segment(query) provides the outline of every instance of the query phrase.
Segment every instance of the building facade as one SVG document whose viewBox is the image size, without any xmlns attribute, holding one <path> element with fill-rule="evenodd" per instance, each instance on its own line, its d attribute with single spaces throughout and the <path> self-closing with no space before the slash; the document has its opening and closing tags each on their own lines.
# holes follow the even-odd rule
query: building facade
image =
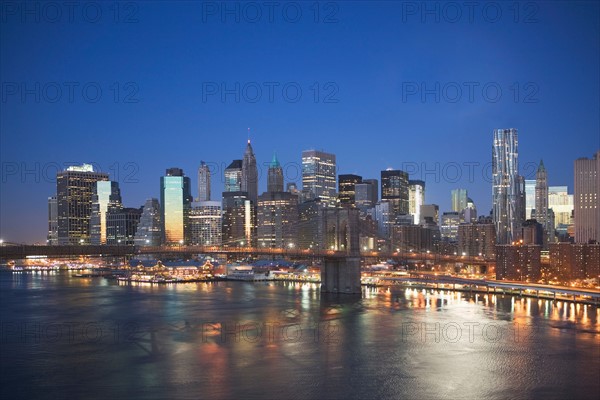
<svg viewBox="0 0 600 400">
<path fill-rule="evenodd" d="M 64 171 L 58 172 L 56 180 L 57 188 L 57 200 L 58 240 L 58 245 L 90 244 L 90 222 L 92 211 L 92 198 L 96 189 L 96 185 L 98 181 L 108 181 L 108 174 L 100 172 L 96 172 L 92 166 L 88 164 L 84 164 L 80 166 L 70 166 Z"/>
<path fill-rule="evenodd" d="M 518 134 L 516 129 L 496 129 L 493 133 L 492 160 L 492 190 L 493 216 L 496 229 L 497 244 L 508 244 L 518 239 L 521 224 L 524 220 L 525 206 L 524 180 L 518 173 Z"/>
<path fill-rule="evenodd" d="M 226 247 L 251 247 L 255 245 L 256 237 L 255 210 L 255 205 L 248 197 L 247 192 L 223 192 L 222 207 L 222 245 Z"/>
<path fill-rule="evenodd" d="M 201 165 L 198 169 L 198 194 L 197 201 L 211 201 L 211 175 L 210 170 L 207 164 L 203 161 L 201 161 Z"/>
<path fill-rule="evenodd" d="M 166 175 L 160 178 L 160 191 L 161 197 L 160 202 L 163 239 L 163 243 L 168 245 L 181 244 L 187 243 L 189 239 L 189 214 L 192 198 L 190 188 L 190 179 L 184 175 L 183 170 L 179 168 L 170 168 L 166 170 Z"/>
<path fill-rule="evenodd" d="M 56 196 L 48 197 L 48 226 L 47 245 L 58 245 L 58 205 Z"/>
<path fill-rule="evenodd" d="M 249 138 L 247 144 L 242 161 L 241 180 L 241 191 L 248 193 L 248 198 L 255 206 L 258 198 L 258 171 L 255 156 Z"/>
<path fill-rule="evenodd" d="M 425 204 L 425 182 L 421 180 L 409 180 L 409 212 L 413 217 L 413 223 L 417 226 L 420 222 L 421 218 L 420 209 L 421 211 L 421 206 Z"/>
<path fill-rule="evenodd" d="M 350 174 L 342 174 L 338 176 L 338 196 L 340 205 L 351 206 L 356 206 L 356 185 L 361 184 L 362 182 L 362 177 L 358 175 Z"/>
<path fill-rule="evenodd" d="M 388 169 L 381 172 L 381 199 L 389 202 L 391 207 L 391 211 L 395 217 L 401 215 L 409 214 L 409 184 L 408 175 L 406 172 L 399 170 Z"/>
<path fill-rule="evenodd" d="M 190 233 L 190 244 L 198 246 L 220 246 L 222 239 L 222 207 L 221 202 L 215 201 L 201 201 L 192 203 L 189 217 Z"/>
<path fill-rule="evenodd" d="M 600 242 L 600 151 L 598 151 L 592 159 L 582 158 L 575 160 L 574 167 L 574 206 L 575 228 L 575 243 L 587 243 L 591 241 Z"/>
<path fill-rule="evenodd" d="M 311 200 L 317 198 L 321 198 L 329 207 L 334 207 L 337 201 L 336 186 L 336 156 L 333 154 L 315 150 L 307 150 L 302 152 L 302 192 L 304 200 Z"/>
<path fill-rule="evenodd" d="M 92 199 L 92 213 L 90 219 L 90 226 L 91 244 L 96 245 L 107 244 L 107 213 L 109 208 L 114 207 L 119 207 L 122 205 L 122 201 L 118 182 L 110 181 L 98 181 Z"/>
<path fill-rule="evenodd" d="M 495 228 L 493 224 L 477 223 L 465 223 L 458 226 L 458 252 L 470 257 L 475 256 L 483 257 L 487 259 L 495 259 L 495 247 L 496 241 L 495 232 Z"/>
<path fill-rule="evenodd" d="M 461 212 L 467 207 L 467 203 L 468 195 L 466 189 L 455 189 L 451 191 L 451 203 L 452 211 L 457 212 Z"/>
<path fill-rule="evenodd" d="M 141 247 L 150 246 L 160 246 L 163 240 L 162 225 L 162 217 L 160 204 L 157 198 L 147 199 L 142 209 L 142 211 L 135 235 L 134 244 Z"/>
<path fill-rule="evenodd" d="M 133 208 L 124 208 L 120 205 L 113 206 L 110 206 L 106 214 L 106 245 L 133 245 L 135 242 L 135 235 L 142 211 L 141 209 Z"/>
</svg>

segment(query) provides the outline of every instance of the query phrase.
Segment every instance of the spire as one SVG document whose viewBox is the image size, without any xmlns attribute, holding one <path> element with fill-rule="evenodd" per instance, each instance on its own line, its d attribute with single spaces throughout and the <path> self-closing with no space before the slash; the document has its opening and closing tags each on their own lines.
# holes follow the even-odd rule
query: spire
<svg viewBox="0 0 600 400">
<path fill-rule="evenodd" d="M 250 144 L 250 129 L 248 126 L 247 131 L 247 142 L 249 146 Z"/>
<path fill-rule="evenodd" d="M 538 171 L 541 172 L 545 172 L 545 167 L 543 161 L 543 160 L 542 158 L 538 167 Z"/>
<path fill-rule="evenodd" d="M 280 164 L 278 160 L 275 152 L 274 152 L 272 160 L 270 164 L 270 168 L 275 168 L 280 167 Z"/>
</svg>

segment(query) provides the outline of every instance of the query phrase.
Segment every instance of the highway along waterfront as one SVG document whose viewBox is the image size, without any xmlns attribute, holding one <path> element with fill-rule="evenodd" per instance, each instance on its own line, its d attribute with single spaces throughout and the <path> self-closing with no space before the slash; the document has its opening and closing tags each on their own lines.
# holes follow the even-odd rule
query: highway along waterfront
<svg viewBox="0 0 600 400">
<path fill-rule="evenodd" d="M 13 398 L 54 398 L 67 395 L 73 398 L 259 398 L 266 394 L 279 398 L 486 398 L 490 399 L 521 398 L 595 398 L 600 389 L 600 312 L 596 306 L 563 301 L 516 296 L 400 286 L 364 287 L 360 296 L 321 294 L 319 284 L 275 281 L 247 282 L 196 282 L 172 284 L 122 283 L 100 277 L 76 277 L 74 271 L 22 272 L 0 271 L 1 350 L 0 365 L 2 392 Z"/>
</svg>

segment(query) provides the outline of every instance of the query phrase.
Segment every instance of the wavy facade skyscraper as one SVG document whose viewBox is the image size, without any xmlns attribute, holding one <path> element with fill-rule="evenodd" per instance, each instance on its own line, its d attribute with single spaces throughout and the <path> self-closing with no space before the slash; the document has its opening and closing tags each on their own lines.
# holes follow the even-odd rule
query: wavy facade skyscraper
<svg viewBox="0 0 600 400">
<path fill-rule="evenodd" d="M 524 218 L 524 179 L 518 173 L 518 134 L 517 129 L 494 129 L 493 134 L 492 159 L 492 184 L 493 218 L 496 231 L 497 244 L 508 244 L 519 239 L 520 228 Z"/>
</svg>

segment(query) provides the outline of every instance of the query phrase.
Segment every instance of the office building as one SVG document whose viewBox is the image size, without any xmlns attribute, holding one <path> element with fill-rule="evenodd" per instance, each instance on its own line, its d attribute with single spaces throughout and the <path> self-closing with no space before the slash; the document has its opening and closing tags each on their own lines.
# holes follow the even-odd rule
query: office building
<svg viewBox="0 0 600 400">
<path fill-rule="evenodd" d="M 108 181 L 108 174 L 94 171 L 94 167 L 88 164 L 84 164 L 80 166 L 70 166 L 64 171 L 58 172 L 56 181 L 57 185 L 58 241 L 59 245 L 90 244 L 90 222 L 92 210 L 92 198 L 96 189 L 96 183 L 99 181 Z"/>
<path fill-rule="evenodd" d="M 443 212 L 441 221 L 440 230 L 442 239 L 449 242 L 458 242 L 458 228 L 461 222 L 461 213 L 453 211 L 451 212 Z"/>
<path fill-rule="evenodd" d="M 107 215 L 108 209 L 115 206 L 120 207 L 122 202 L 119 186 L 118 182 L 110 181 L 98 181 L 92 198 L 92 213 L 90 219 L 90 226 L 91 244 L 98 245 L 107 244 Z"/>
<path fill-rule="evenodd" d="M 222 207 L 222 245 L 226 247 L 251 247 L 255 245 L 256 234 L 255 213 L 255 205 L 248 197 L 247 192 L 223 192 Z"/>
<path fill-rule="evenodd" d="M 526 221 L 522 224 L 520 236 L 523 244 L 528 245 L 538 245 L 543 247 L 545 235 L 543 225 L 538 222 L 534 219 L 531 219 Z"/>
<path fill-rule="evenodd" d="M 568 194 L 568 190 L 567 186 L 548 186 L 548 208 L 552 210 L 554 214 L 554 228 L 557 229 L 561 225 L 570 225 L 573 223 L 572 218 L 574 207 L 574 197 L 572 194 Z"/>
<path fill-rule="evenodd" d="M 267 192 L 283 192 L 284 185 L 284 181 L 283 170 L 277 158 L 275 153 L 269 166 L 268 173 Z"/>
<path fill-rule="evenodd" d="M 420 223 L 421 218 L 420 209 L 421 211 L 421 206 L 425 204 L 425 182 L 421 180 L 409 180 L 409 214 L 412 215 L 414 224 L 417 225 Z"/>
<path fill-rule="evenodd" d="M 404 214 L 409 214 L 409 199 L 408 176 L 406 172 L 399 170 L 388 169 L 381 172 L 381 199 L 389 202 L 391 207 L 391 211 L 394 217 Z"/>
<path fill-rule="evenodd" d="M 189 217 L 190 233 L 190 244 L 198 246 L 220 246 L 222 238 L 222 221 L 221 202 L 217 201 L 201 201 L 192 203 Z"/>
<path fill-rule="evenodd" d="M 242 161 L 241 180 L 241 191 L 248 193 L 248 198 L 255 206 L 258 198 L 258 171 L 255 156 L 249 138 L 247 144 Z"/>
<path fill-rule="evenodd" d="M 457 212 L 462 212 L 467 206 L 467 201 L 468 197 L 466 189 L 455 189 L 451 191 L 451 201 L 452 211 Z"/>
<path fill-rule="evenodd" d="M 372 189 L 371 192 L 371 204 L 374 205 L 379 201 L 379 183 L 377 179 L 363 179 L 362 183 L 365 184 L 370 184 Z"/>
<path fill-rule="evenodd" d="M 154 198 L 147 199 L 142 209 L 142 211 L 135 235 L 134 244 L 141 247 L 148 246 L 160 246 L 163 238 L 162 227 L 162 219 L 161 208 L 158 199 Z"/>
<path fill-rule="evenodd" d="M 335 206 L 337 201 L 336 188 L 336 155 L 321 151 L 311 150 L 302 151 L 302 193 L 305 201 L 317 198 L 322 199 L 327 205 L 331 207 Z"/>
<path fill-rule="evenodd" d="M 600 151 L 598 151 L 592 159 L 582 158 L 575 160 L 574 167 L 574 196 L 575 240 L 576 243 L 588 243 L 592 241 L 600 243 Z"/>
<path fill-rule="evenodd" d="M 108 207 L 106 215 L 106 245 L 133 245 L 138 224 L 143 210 L 135 208 L 123 208 L 120 204 Z"/>
<path fill-rule="evenodd" d="M 225 183 L 224 188 L 225 192 L 240 192 L 242 185 L 242 160 L 233 160 L 229 166 L 225 169 L 224 173 Z"/>
<path fill-rule="evenodd" d="M 533 218 L 531 214 L 533 209 L 535 209 L 535 194 L 536 180 L 525 180 L 525 196 L 526 220 Z"/>
<path fill-rule="evenodd" d="M 287 192 L 278 191 L 276 192 L 266 192 L 259 196 L 257 210 L 257 238 L 259 247 L 276 248 L 292 248 L 298 245 L 298 196 Z"/>
<path fill-rule="evenodd" d="M 303 202 L 298 205 L 298 244 L 301 249 L 317 250 L 324 249 L 323 214 L 323 211 L 328 208 L 328 204 L 318 198 Z"/>
<path fill-rule="evenodd" d="M 439 206 L 435 204 L 423 204 L 420 209 L 420 224 L 431 223 L 438 225 L 439 223 Z"/>
<path fill-rule="evenodd" d="M 170 168 L 166 170 L 166 175 L 160 178 L 160 196 L 161 216 L 163 239 L 163 244 L 183 244 L 188 242 L 189 236 L 189 229 L 188 222 L 190 207 L 192 200 L 189 177 L 184 176 L 183 170 L 179 168 Z"/>
<path fill-rule="evenodd" d="M 211 201 L 211 175 L 210 170 L 207 164 L 203 161 L 201 161 L 201 165 L 198 169 L 198 194 L 197 201 Z"/>
<path fill-rule="evenodd" d="M 357 175 L 351 174 L 342 174 L 338 176 L 338 196 L 340 205 L 351 206 L 356 206 L 356 185 L 362 183 L 362 177 Z"/>
<path fill-rule="evenodd" d="M 58 205 L 56 196 L 48 197 L 48 226 L 47 245 L 58 245 Z"/>
</svg>

